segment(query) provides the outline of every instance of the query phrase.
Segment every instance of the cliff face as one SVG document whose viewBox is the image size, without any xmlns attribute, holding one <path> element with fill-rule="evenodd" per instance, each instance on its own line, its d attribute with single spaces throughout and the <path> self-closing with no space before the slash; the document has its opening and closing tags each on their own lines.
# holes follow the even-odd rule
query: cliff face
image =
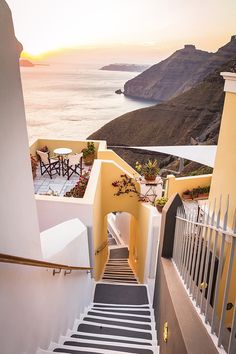
<svg viewBox="0 0 236 354">
<path fill-rule="evenodd" d="M 164 103 L 131 112 L 121 116 L 107 124 L 89 137 L 91 139 L 106 139 L 109 145 L 128 145 L 132 146 L 165 145 L 181 145 L 190 144 L 193 139 L 201 143 L 213 144 L 217 143 L 224 98 L 223 88 L 224 84 L 223 78 L 220 76 L 220 72 L 225 71 L 236 72 L 236 55 L 235 59 L 227 63 L 211 74 L 200 83 L 188 91 Z M 131 158 L 132 153 L 125 152 L 119 149 L 119 154 L 126 159 L 129 163 L 133 162 Z"/>
<path fill-rule="evenodd" d="M 195 49 L 195 47 L 190 45 L 185 46 L 185 48 L 177 51 L 167 59 L 153 66 L 136 77 L 128 81 L 124 86 L 124 94 L 128 96 L 146 99 L 150 99 L 159 102 L 165 101 L 174 97 L 188 90 L 205 78 L 208 74 L 212 72 L 219 66 L 233 58 L 236 54 L 236 39 L 234 35 L 230 42 L 221 48 L 215 53 L 210 53 Z"/>
</svg>

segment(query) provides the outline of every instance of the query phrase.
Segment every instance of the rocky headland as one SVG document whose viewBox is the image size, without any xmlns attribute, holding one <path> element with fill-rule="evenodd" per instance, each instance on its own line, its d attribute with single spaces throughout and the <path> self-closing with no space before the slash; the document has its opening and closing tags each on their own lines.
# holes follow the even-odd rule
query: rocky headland
<svg viewBox="0 0 236 354">
<path fill-rule="evenodd" d="M 30 61 L 26 59 L 20 59 L 19 61 L 20 67 L 33 67 L 36 65 L 34 64 Z"/>
<path fill-rule="evenodd" d="M 134 78 L 125 83 L 124 88 L 124 94 L 127 96 L 144 99 L 153 100 L 157 102 L 161 102 L 166 101 L 190 89 L 203 80 L 206 76 L 217 68 L 231 59 L 236 55 L 236 36 L 232 36 L 230 42 L 222 47 L 215 53 L 208 53 L 208 52 L 196 49 L 194 45 L 187 45 L 182 49 L 178 50 L 169 57 L 159 63 L 152 66 Z"/>
<path fill-rule="evenodd" d="M 109 145 L 142 146 L 165 145 L 188 145 L 192 143 L 207 144 L 217 144 L 219 130 L 224 99 L 224 93 L 223 91 L 224 81 L 219 72 L 226 71 L 236 72 L 236 54 L 234 59 L 220 66 L 192 88 L 176 97 L 166 102 L 149 107 L 130 112 L 119 117 L 107 124 L 89 137 L 89 139 L 106 139 Z M 153 154 L 144 155 L 143 151 L 124 150 L 120 148 L 115 151 L 130 164 L 133 165 L 137 159 L 142 160 L 153 156 Z M 174 162 L 166 159 L 166 155 L 155 155 L 161 161 L 166 160 L 166 165 Z"/>
<path fill-rule="evenodd" d="M 142 72 L 147 69 L 148 69 L 148 65 L 130 64 L 114 63 L 116 64 L 110 64 L 102 67 L 100 70 L 117 71 L 135 72 Z"/>
</svg>

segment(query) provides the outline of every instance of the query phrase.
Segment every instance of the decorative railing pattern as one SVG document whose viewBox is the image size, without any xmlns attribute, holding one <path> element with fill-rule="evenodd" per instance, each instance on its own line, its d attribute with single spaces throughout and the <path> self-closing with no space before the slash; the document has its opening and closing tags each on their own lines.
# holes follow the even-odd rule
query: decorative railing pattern
<svg viewBox="0 0 236 354">
<path fill-rule="evenodd" d="M 211 334 L 215 334 L 218 337 L 217 344 L 219 348 L 224 348 L 228 354 L 236 353 L 236 293 L 233 302 L 229 301 L 229 295 L 231 290 L 231 300 L 233 285 L 235 293 L 236 285 L 236 274 L 232 278 L 232 272 L 235 271 L 236 258 L 235 254 L 236 234 L 236 217 L 231 231 L 227 227 L 228 219 L 229 197 L 228 199 L 226 209 L 222 216 L 221 200 L 219 206 L 216 211 L 216 202 L 212 212 L 209 211 L 210 207 L 199 208 L 191 211 L 187 211 L 181 206 L 177 211 L 174 246 L 173 253 L 173 260 L 186 287 L 195 305 L 203 316 L 206 324 L 210 325 L 211 329 Z"/>
<path fill-rule="evenodd" d="M 21 257 L 5 254 L 0 254 L 0 263 L 9 263 L 21 265 L 31 266 L 47 268 L 52 268 L 53 270 L 53 275 L 60 272 L 63 268 L 65 271 L 64 275 L 71 273 L 72 270 L 84 270 L 89 271 L 93 269 L 89 267 L 84 267 L 72 266 L 68 265 L 49 262 L 33 259 Z M 56 269 L 60 269 L 57 272 Z"/>
</svg>

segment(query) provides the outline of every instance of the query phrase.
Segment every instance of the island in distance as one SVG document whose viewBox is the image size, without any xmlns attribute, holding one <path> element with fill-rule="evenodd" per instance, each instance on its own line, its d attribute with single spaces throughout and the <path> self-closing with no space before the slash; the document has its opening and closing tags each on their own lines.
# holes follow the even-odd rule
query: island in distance
<svg viewBox="0 0 236 354">
<path fill-rule="evenodd" d="M 31 61 L 27 59 L 20 59 L 19 62 L 20 67 L 29 67 L 27 68 L 38 66 L 49 66 L 49 64 L 45 63 L 34 63 Z"/>
<path fill-rule="evenodd" d="M 133 64 L 121 63 L 113 63 L 115 64 L 110 64 L 102 67 L 100 70 L 117 71 L 135 72 L 142 72 L 146 70 L 150 66 L 146 65 Z"/>
</svg>

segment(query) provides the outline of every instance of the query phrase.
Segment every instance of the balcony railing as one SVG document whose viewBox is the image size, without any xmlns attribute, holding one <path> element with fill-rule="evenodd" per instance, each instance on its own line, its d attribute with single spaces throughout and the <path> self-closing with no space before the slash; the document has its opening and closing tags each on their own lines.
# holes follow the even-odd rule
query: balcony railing
<svg viewBox="0 0 236 354">
<path fill-rule="evenodd" d="M 221 205 L 216 211 L 216 207 L 211 213 L 209 210 L 200 209 L 186 213 L 186 210 L 182 207 L 177 210 L 175 236 L 173 254 L 173 260 L 183 281 L 183 282 L 197 309 L 203 317 L 206 324 L 210 325 L 210 330 L 212 334 L 217 336 L 217 344 L 219 348 L 224 348 L 228 354 L 236 353 L 236 277 L 234 272 L 236 272 L 236 258 L 235 254 L 236 234 L 236 217 L 235 219 L 232 231 L 227 229 L 228 217 L 228 202 L 223 217 L 223 221 L 221 224 Z"/>
</svg>

